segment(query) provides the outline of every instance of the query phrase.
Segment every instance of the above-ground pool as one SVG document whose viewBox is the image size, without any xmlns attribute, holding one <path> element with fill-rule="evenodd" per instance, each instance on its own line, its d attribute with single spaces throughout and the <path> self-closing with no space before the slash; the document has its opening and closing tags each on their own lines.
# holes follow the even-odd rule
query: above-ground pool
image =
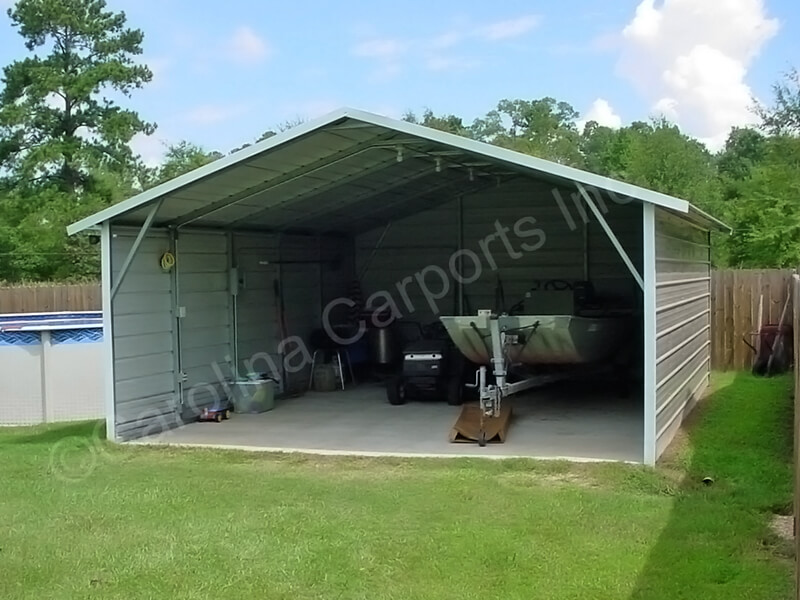
<svg viewBox="0 0 800 600">
<path fill-rule="evenodd" d="M 96 419 L 104 417 L 102 357 L 102 313 L 97 310 L 92 312 L 0 314 L 0 425 L 16 425 L 60 421 Z"/>
</svg>

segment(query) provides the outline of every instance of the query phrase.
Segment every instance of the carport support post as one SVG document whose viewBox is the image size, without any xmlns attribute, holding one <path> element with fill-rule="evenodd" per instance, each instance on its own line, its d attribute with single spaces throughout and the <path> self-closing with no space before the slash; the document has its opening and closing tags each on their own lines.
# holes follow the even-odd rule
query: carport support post
<svg viewBox="0 0 800 600">
<path fill-rule="evenodd" d="M 116 280 L 111 287 L 110 294 L 111 299 L 114 298 L 132 262 L 158 211 L 163 203 L 163 198 L 152 207 L 138 233 L 121 267 Z"/>
<path fill-rule="evenodd" d="M 642 277 L 639 273 L 625 250 L 601 212 L 589 195 L 584 187 L 580 182 L 576 182 L 577 189 L 587 204 L 621 258 L 642 290 L 644 286 Z"/>
<path fill-rule="evenodd" d="M 113 442 L 117 441 L 116 428 L 115 377 L 113 341 L 113 316 L 111 287 L 112 275 L 112 248 L 111 229 L 109 221 L 103 221 L 101 232 L 101 288 L 103 323 L 103 357 L 104 391 L 106 426 L 106 436 L 108 440 Z"/>
<path fill-rule="evenodd" d="M 649 203 L 643 203 L 643 267 L 644 277 L 643 300 L 644 382 L 644 437 L 643 460 L 645 464 L 654 465 L 656 460 L 656 406 L 657 402 L 656 393 L 656 292 L 655 212 L 654 206 Z"/>
<path fill-rule="evenodd" d="M 169 250 L 175 259 L 175 263 L 169 273 L 171 289 L 170 300 L 171 304 L 172 324 L 173 364 L 173 369 L 175 377 L 174 392 L 176 396 L 173 403 L 177 417 L 182 419 L 184 400 L 183 387 L 184 381 L 182 367 L 181 320 L 179 307 L 180 299 L 178 271 L 180 267 L 180 259 L 178 249 L 178 231 L 174 228 L 169 228 Z"/>
<path fill-rule="evenodd" d="M 463 272 L 464 229 L 464 218 L 463 195 L 459 195 L 457 203 L 458 205 L 458 252 L 457 267 L 459 275 L 457 279 L 457 314 L 464 317 L 464 295 Z"/>
</svg>

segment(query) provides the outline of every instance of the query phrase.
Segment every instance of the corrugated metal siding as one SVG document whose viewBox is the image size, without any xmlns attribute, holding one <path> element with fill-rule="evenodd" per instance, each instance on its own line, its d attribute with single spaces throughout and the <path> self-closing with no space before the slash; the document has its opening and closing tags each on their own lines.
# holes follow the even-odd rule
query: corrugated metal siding
<svg viewBox="0 0 800 600">
<path fill-rule="evenodd" d="M 223 234 L 200 232 L 181 232 L 177 242 L 178 304 L 186 310 L 186 316 L 180 320 L 181 366 L 185 378 L 183 389 L 185 417 L 194 414 L 199 409 L 221 399 L 224 393 L 223 384 L 226 379 L 233 377 L 233 353 L 231 323 L 232 309 L 229 282 L 228 238 Z"/>
<path fill-rule="evenodd" d="M 589 276 L 599 294 L 618 294 L 629 295 L 639 298 L 641 291 L 600 224 L 591 217 L 588 227 L 589 263 Z M 639 203 L 619 204 L 606 200 L 607 211 L 604 217 L 620 242 L 639 273 L 642 273 L 643 256 L 642 235 L 642 208 Z"/>
<path fill-rule="evenodd" d="M 116 430 L 120 439 L 131 439 L 173 427 L 177 424 L 178 391 L 174 372 L 173 319 L 171 312 L 171 276 L 160 268 L 160 256 L 169 249 L 169 238 L 161 232 L 151 232 L 143 241 L 113 301 L 112 311 L 113 317 L 116 416 Z M 112 271 L 115 277 L 134 241 L 137 232 L 115 228 L 111 242 L 112 252 Z"/>
<path fill-rule="evenodd" d="M 301 386 L 307 382 L 308 372 L 306 368 L 295 371 L 289 364 L 291 373 L 284 373 L 282 358 L 278 351 L 281 341 L 286 337 L 299 337 L 307 347 L 311 331 L 321 326 L 322 309 L 327 302 L 346 296 L 348 284 L 352 281 L 352 240 L 346 238 L 236 234 L 233 239 L 235 260 L 244 284 L 237 297 L 237 337 L 240 371 L 268 372 L 282 379 L 287 374 L 292 385 Z M 286 330 L 283 334 L 277 306 L 275 284 L 281 280 L 284 299 Z M 301 364 L 300 353 L 291 362 Z M 296 349 L 294 345 L 286 349 L 289 353 Z M 292 261 L 311 261 L 306 264 Z"/>
<path fill-rule="evenodd" d="M 285 263 L 280 265 L 280 277 L 283 300 L 285 328 L 282 339 L 301 338 L 304 349 L 308 349 L 307 343 L 313 330 L 320 327 L 322 310 L 321 270 L 319 241 L 316 237 L 304 236 L 282 235 L 280 239 L 280 260 Z M 290 389 L 304 386 L 308 380 L 310 364 L 305 353 L 293 354 L 298 345 L 286 343 L 285 353 L 293 356 L 286 359 L 284 387 Z M 301 261 L 311 261 L 304 265 Z"/>
<path fill-rule="evenodd" d="M 655 215 L 656 289 L 656 457 L 666 449 L 685 417 L 689 413 L 707 385 L 710 366 L 710 273 L 708 232 L 699 229 L 662 209 L 657 209 Z"/>
<path fill-rule="evenodd" d="M 279 277 L 278 258 L 278 237 L 274 235 L 255 235 L 235 234 L 233 239 L 235 260 L 243 285 L 236 296 L 238 357 L 240 373 L 246 373 L 252 371 L 262 373 L 266 372 L 278 377 L 282 377 L 282 364 L 277 348 L 280 339 L 275 291 L 274 286 Z"/>
<path fill-rule="evenodd" d="M 347 297 L 355 277 L 354 266 L 354 238 L 328 237 L 321 237 L 319 241 L 320 245 L 320 255 L 323 260 L 335 262 L 322 264 L 322 300 L 324 305 L 341 298 Z"/>
<path fill-rule="evenodd" d="M 580 200 L 577 206 L 572 198 L 575 190 L 558 190 L 564 205 L 559 205 L 552 187 L 521 178 L 463 198 L 463 249 L 474 254 L 463 258 L 463 278 L 469 282 L 475 274 L 474 260 L 480 264 L 480 276 L 473 282 L 465 283 L 465 311 L 473 313 L 482 308 L 496 309 L 495 293 L 499 276 L 502 283 L 507 308 L 520 300 L 535 283 L 551 279 L 582 280 L 587 266 L 590 278 L 600 293 L 636 297 L 639 289 L 612 244 Z M 416 282 L 409 284 L 406 291 L 416 311 L 408 312 L 396 284 L 431 267 L 439 267 L 448 275 L 450 285 L 448 294 L 434 302 L 442 314 L 455 313 L 457 288 L 450 259 L 459 247 L 459 214 L 457 201 L 440 207 L 394 222 L 373 259 L 363 283 L 365 295 L 381 290 L 389 291 L 404 316 L 423 321 L 434 319 L 435 314 Z M 641 269 L 641 206 L 635 203 L 622 205 L 608 201 L 606 217 L 637 267 Z M 384 229 L 379 228 L 357 237 L 357 266 L 362 266 Z M 429 288 L 434 294 L 441 289 L 432 271 L 428 274 Z M 498 227 L 504 229 L 512 249 L 508 249 L 497 234 Z M 589 264 L 584 266 L 585 247 L 588 242 Z M 588 223 L 588 234 L 584 236 L 584 214 Z M 539 236 L 534 230 L 544 233 L 544 244 Z"/>
<path fill-rule="evenodd" d="M 377 246 L 385 228 L 381 227 L 356 237 L 356 271 L 364 274 L 361 285 L 365 302 L 371 295 L 381 292 L 391 294 L 394 303 L 404 318 L 425 323 L 435 319 L 437 314 L 450 314 L 455 308 L 455 288 L 448 274 L 446 289 L 442 284 L 438 269 L 447 274 L 449 270 L 448 262 L 451 256 L 458 248 L 458 206 L 454 201 L 443 206 L 422 212 L 394 222 L 384 236 L 381 245 Z M 382 297 L 378 296 L 369 306 L 380 307 L 386 302 Z M 430 294 L 427 298 L 419 281 L 423 281 Z"/>
</svg>

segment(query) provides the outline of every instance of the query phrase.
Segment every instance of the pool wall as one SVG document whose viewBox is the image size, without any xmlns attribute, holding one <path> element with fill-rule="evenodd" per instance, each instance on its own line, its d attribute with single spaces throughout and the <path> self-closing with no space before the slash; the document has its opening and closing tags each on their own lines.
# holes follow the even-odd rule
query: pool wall
<svg viewBox="0 0 800 600">
<path fill-rule="evenodd" d="M 100 313 L 39 313 L 27 315 L 0 315 L 0 425 L 25 425 L 52 422 L 95 419 L 104 418 L 102 358 L 102 317 Z"/>
</svg>

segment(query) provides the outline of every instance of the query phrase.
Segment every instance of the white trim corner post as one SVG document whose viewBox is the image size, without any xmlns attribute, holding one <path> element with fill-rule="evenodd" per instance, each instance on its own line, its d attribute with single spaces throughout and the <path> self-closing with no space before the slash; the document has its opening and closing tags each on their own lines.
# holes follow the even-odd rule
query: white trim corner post
<svg viewBox="0 0 800 600">
<path fill-rule="evenodd" d="M 101 227 L 101 286 L 103 325 L 103 342 L 104 402 L 106 422 L 106 436 L 109 441 L 117 441 L 116 426 L 115 376 L 113 332 L 113 307 L 111 283 L 112 279 L 112 240 L 110 222 L 104 221 Z"/>
<path fill-rule="evenodd" d="M 656 414 L 657 410 L 656 356 L 656 338 L 657 334 L 656 313 L 656 258 L 655 235 L 655 207 L 646 202 L 643 206 L 643 269 L 644 273 L 643 302 L 643 327 L 644 383 L 643 387 L 644 397 L 644 434 L 643 463 L 654 466 L 657 458 Z"/>
</svg>

